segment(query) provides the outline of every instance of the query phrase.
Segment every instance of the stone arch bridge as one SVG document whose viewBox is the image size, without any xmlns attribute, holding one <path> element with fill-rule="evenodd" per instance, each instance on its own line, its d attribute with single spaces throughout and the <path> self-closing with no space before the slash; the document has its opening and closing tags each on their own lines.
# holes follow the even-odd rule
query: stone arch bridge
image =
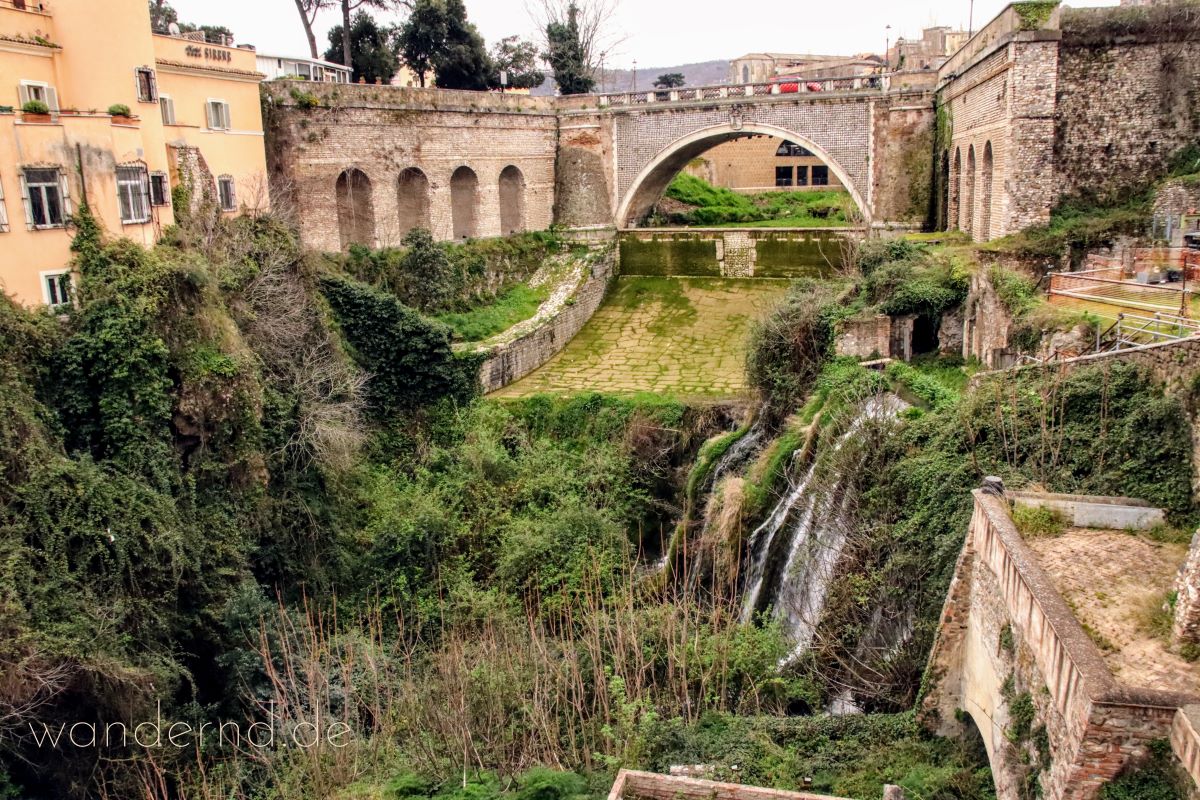
<svg viewBox="0 0 1200 800">
<path fill-rule="evenodd" d="M 358 243 L 370 246 L 395 245 L 411 227 L 427 227 L 441 240 L 496 236 L 558 224 L 568 228 L 625 228 L 637 226 L 678 171 L 703 152 L 729 139 L 756 134 L 783 137 L 807 148 L 824 161 L 852 195 L 865 224 L 918 223 L 926 217 L 921 186 L 928 186 L 931 169 L 933 107 L 931 89 L 896 86 L 886 77 L 830 79 L 797 85 L 759 84 L 623 94 L 552 98 L 370 85 L 304 85 L 309 96 L 299 96 L 292 81 L 265 84 L 269 162 L 273 178 L 289 192 L 307 245 L 333 251 Z"/>
</svg>

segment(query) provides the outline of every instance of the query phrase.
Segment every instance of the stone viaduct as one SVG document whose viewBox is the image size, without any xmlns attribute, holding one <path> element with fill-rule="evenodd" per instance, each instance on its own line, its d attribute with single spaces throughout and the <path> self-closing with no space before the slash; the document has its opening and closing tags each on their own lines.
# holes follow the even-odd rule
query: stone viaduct
<svg viewBox="0 0 1200 800">
<path fill-rule="evenodd" d="M 646 215 L 676 173 L 691 159 L 720 142 L 755 133 L 789 138 L 820 156 L 847 186 L 866 223 L 910 222 L 925 209 L 913 211 L 912 192 L 929 181 L 933 111 L 931 93 L 887 77 L 832 80 L 800 86 L 794 94 L 769 84 L 676 90 L 642 94 L 549 98 L 366 85 L 328 85 L 280 81 L 264 87 L 269 132 L 268 157 L 273 179 L 298 210 L 306 245 L 325 250 L 345 249 L 351 242 L 372 246 L 395 245 L 413 227 L 427 227 L 441 240 L 495 236 L 558 225 L 583 229 L 628 228 Z"/>
<path fill-rule="evenodd" d="M 741 135 L 766 134 L 787 138 L 816 153 L 845 184 L 866 222 L 877 228 L 923 225 L 963 230 L 982 241 L 1049 220 L 1050 212 L 1065 196 L 1119 196 L 1144 175 L 1163 170 L 1172 155 L 1200 136 L 1200 26 L 1186 4 L 1114 9 L 1061 9 L 1049 2 L 1016 2 L 980 31 L 936 73 L 930 71 L 785 85 L 757 84 L 557 98 L 362 85 L 333 85 L 284 81 L 264 85 L 269 163 L 276 183 L 291 193 L 308 245 L 329 251 L 353 244 L 392 246 L 413 226 L 427 227 L 441 240 L 496 236 L 558 224 L 567 228 L 622 229 L 637 226 L 677 171 L 708 148 Z"/>
</svg>

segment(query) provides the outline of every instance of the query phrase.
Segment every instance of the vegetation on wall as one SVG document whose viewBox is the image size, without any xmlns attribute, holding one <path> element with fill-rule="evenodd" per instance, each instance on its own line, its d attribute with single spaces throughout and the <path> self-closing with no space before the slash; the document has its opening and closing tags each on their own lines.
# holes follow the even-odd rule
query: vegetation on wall
<svg viewBox="0 0 1200 800">
<path fill-rule="evenodd" d="M 652 215 L 652 221 L 658 224 L 707 226 L 738 225 L 777 227 L 828 227 L 849 225 L 856 213 L 849 195 L 841 190 L 783 191 L 744 194 L 712 185 L 702 179 L 687 173 L 681 173 L 674 178 L 664 195 L 674 203 L 660 205 Z"/>
</svg>

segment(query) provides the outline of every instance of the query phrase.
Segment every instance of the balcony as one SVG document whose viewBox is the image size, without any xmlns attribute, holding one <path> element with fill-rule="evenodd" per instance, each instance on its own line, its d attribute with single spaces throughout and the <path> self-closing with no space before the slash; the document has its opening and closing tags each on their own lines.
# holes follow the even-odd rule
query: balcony
<svg viewBox="0 0 1200 800">
<path fill-rule="evenodd" d="M 40 0 L 0 0 L 0 10 L 8 10 L 8 9 L 50 16 L 50 8 L 49 4 Z"/>
</svg>

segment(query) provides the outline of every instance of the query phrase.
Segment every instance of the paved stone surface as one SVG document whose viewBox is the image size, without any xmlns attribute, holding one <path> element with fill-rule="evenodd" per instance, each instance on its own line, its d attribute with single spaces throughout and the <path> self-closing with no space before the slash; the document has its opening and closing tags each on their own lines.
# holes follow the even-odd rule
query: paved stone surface
<svg viewBox="0 0 1200 800">
<path fill-rule="evenodd" d="M 1200 692 L 1200 663 L 1188 663 L 1169 646 L 1166 637 L 1147 629 L 1153 606 L 1161 604 L 1166 594 L 1173 588 L 1175 576 L 1186 557 L 1187 546 L 1157 544 L 1124 532 L 1072 529 L 1061 536 L 1026 540 L 1086 629 L 1093 631 L 1105 659 L 1116 678 L 1127 685 L 1173 691 Z"/>
<path fill-rule="evenodd" d="M 566 393 L 591 390 L 620 393 L 652 392 L 687 397 L 732 397 L 747 391 L 744 368 L 748 334 L 753 320 L 766 315 L 787 291 L 788 281 L 691 278 L 621 277 L 600 309 L 564 350 L 535 372 L 490 396 L 495 397 L 518 397 L 543 392 Z"/>
</svg>

